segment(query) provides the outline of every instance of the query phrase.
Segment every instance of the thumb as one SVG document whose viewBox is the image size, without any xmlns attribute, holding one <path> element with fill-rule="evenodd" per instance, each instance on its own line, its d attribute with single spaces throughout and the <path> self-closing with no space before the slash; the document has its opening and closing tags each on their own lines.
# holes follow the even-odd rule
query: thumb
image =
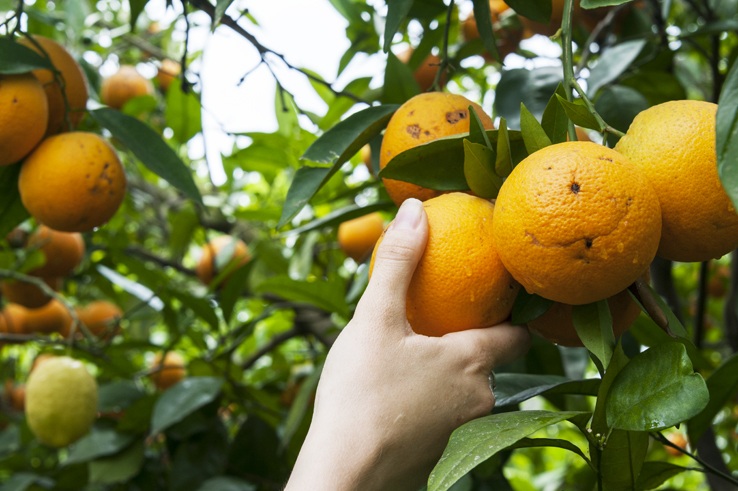
<svg viewBox="0 0 738 491">
<path fill-rule="evenodd" d="M 370 280 L 359 307 L 363 304 L 370 304 L 373 312 L 385 312 L 400 316 L 404 321 L 406 317 L 405 307 L 407 291 L 415 269 L 424 251 L 428 236 L 428 223 L 424 208 L 419 200 L 412 198 L 403 202 L 395 218 L 385 232 L 373 258 L 373 267 Z"/>
</svg>

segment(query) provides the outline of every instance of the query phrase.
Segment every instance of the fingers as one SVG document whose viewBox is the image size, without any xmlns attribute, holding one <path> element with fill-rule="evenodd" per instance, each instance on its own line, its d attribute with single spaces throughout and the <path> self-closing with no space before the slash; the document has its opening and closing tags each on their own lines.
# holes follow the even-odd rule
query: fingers
<svg viewBox="0 0 738 491">
<path fill-rule="evenodd" d="M 357 308 L 357 313 L 364 312 L 384 313 L 401 322 L 406 323 L 406 311 L 405 307 L 407 291 L 415 269 L 424 251 L 428 235 L 427 218 L 421 202 L 415 199 L 408 199 L 401 206 L 394 220 L 385 232 L 375 255 L 370 282 Z"/>
<path fill-rule="evenodd" d="M 486 366 L 491 370 L 498 366 L 511 362 L 525 354 L 530 347 L 530 335 L 527 327 L 514 325 L 507 323 L 503 323 L 489 328 L 474 329 L 447 334 L 444 338 L 449 341 L 464 353 L 468 359 Z"/>
</svg>

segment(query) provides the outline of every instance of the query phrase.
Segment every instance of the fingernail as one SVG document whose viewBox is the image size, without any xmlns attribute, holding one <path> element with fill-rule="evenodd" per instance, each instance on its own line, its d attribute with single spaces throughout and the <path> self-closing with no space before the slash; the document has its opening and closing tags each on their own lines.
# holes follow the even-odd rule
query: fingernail
<svg viewBox="0 0 738 491">
<path fill-rule="evenodd" d="M 423 212 L 423 208 L 422 204 L 418 199 L 411 198 L 404 201 L 399 209 L 397 214 L 392 223 L 392 228 L 396 230 L 414 230 L 419 226 Z"/>
</svg>

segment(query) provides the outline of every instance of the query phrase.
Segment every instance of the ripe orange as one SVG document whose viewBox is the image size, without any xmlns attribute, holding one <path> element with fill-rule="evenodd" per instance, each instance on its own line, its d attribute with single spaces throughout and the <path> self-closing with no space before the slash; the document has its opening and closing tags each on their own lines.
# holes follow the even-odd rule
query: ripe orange
<svg viewBox="0 0 738 491">
<path fill-rule="evenodd" d="M 151 367 L 152 371 L 151 376 L 152 381 L 158 390 L 165 390 L 184 379 L 186 375 L 186 369 L 184 359 L 178 352 L 168 351 L 162 360 L 162 354 L 158 353 L 155 357 Z"/>
<path fill-rule="evenodd" d="M 28 247 L 37 248 L 43 252 L 46 261 L 44 265 L 32 271 L 33 275 L 44 277 L 57 277 L 68 276 L 82 261 L 85 251 L 85 245 L 81 234 L 60 232 L 42 225 L 28 238 Z"/>
<path fill-rule="evenodd" d="M 555 301 L 574 305 L 585 304 L 608 298 L 625 289 L 642 274 L 655 256 L 661 232 L 661 214 L 657 196 L 650 184 L 625 157 L 611 149 L 589 142 L 567 142 L 548 146 L 530 155 L 517 166 L 504 183 L 497 197 L 494 235 L 502 261 L 513 276 L 527 291 Z"/>
<path fill-rule="evenodd" d="M 31 283 L 20 281 L 7 280 L 0 285 L 0 289 L 6 301 L 18 304 L 28 308 L 39 308 L 51 301 L 51 297 L 46 294 L 42 289 Z M 47 285 L 55 291 L 59 291 L 62 286 L 62 279 L 57 277 L 50 278 L 42 278 Z"/>
<path fill-rule="evenodd" d="M 162 91 L 166 92 L 173 81 L 177 80 L 181 72 L 181 64 L 175 61 L 167 58 L 167 59 L 162 60 L 161 65 L 158 69 L 157 76 L 158 83 Z"/>
<path fill-rule="evenodd" d="M 573 306 L 556 302 L 541 316 L 528 323 L 528 327 L 553 343 L 564 346 L 578 347 L 583 345 L 577 333 L 573 323 L 572 312 Z M 612 296 L 607 300 L 612 317 L 613 331 L 616 338 L 631 327 L 641 312 L 640 308 L 626 289 Z M 646 282 L 650 277 L 648 270 L 643 276 Z"/>
<path fill-rule="evenodd" d="M 54 40 L 34 34 L 33 38 L 45 52 L 53 66 L 59 71 L 63 82 L 63 87 L 56 81 L 54 73 L 50 70 L 44 69 L 33 70 L 33 74 L 43 85 L 48 103 L 49 114 L 46 135 L 51 135 L 64 131 L 68 131 L 74 128 L 84 116 L 88 97 L 88 91 L 86 79 L 80 66 L 66 49 Z M 44 57 L 44 54 L 33 42 L 26 38 L 22 38 L 19 42 L 36 51 Z M 64 94 L 69 104 L 69 122 L 71 126 L 67 123 L 67 115 Z"/>
<path fill-rule="evenodd" d="M 472 106 L 486 129 L 493 129 L 493 121 L 482 109 L 479 105 L 462 96 L 448 93 L 431 92 L 418 95 L 405 102 L 390 119 L 384 135 L 380 152 L 380 169 L 384 168 L 398 154 L 409 149 L 436 139 L 469 131 L 469 121 L 468 106 Z M 441 192 L 423 187 L 407 182 L 389 179 L 382 180 L 392 200 L 399 206 L 405 199 L 413 197 L 423 201 L 442 194 Z"/>
<path fill-rule="evenodd" d="M 12 303 L 6 304 L 1 313 L 0 332 L 5 332 L 13 334 L 23 334 L 27 332 L 26 327 L 26 316 L 27 310 L 25 307 Z"/>
<path fill-rule="evenodd" d="M 413 73 L 414 78 L 419 87 L 421 92 L 425 92 L 430 89 L 435 81 L 435 78 L 440 67 L 441 60 L 437 55 L 429 54 L 418 66 Z M 405 64 L 409 62 L 413 52 L 413 48 L 410 48 L 397 55 L 398 59 Z M 443 73 L 438 83 L 442 86 L 445 85 L 446 77 Z"/>
<path fill-rule="evenodd" d="M 681 431 L 675 431 L 666 437 L 670 442 L 677 446 L 681 448 L 686 449 L 688 444 L 687 440 L 684 435 Z M 674 457 L 679 457 L 685 455 L 682 452 L 670 446 L 665 445 L 664 448 L 668 454 Z"/>
<path fill-rule="evenodd" d="M 491 18 L 498 50 L 501 57 L 501 61 L 509 54 L 516 50 L 522 38 L 523 32 L 522 27 L 517 28 L 504 26 L 500 25 L 500 15 L 509 10 L 509 6 L 502 0 L 489 0 Z M 481 38 L 480 37 L 475 16 L 472 14 L 466 18 L 462 24 L 462 34 L 466 42 Z M 490 54 L 485 51 L 484 56 L 488 61 L 493 59 Z"/>
<path fill-rule="evenodd" d="M 53 229 L 68 232 L 82 232 L 89 231 L 105 223 L 114 215 L 125 197 L 126 179 L 123 167 L 113 147 L 99 135 L 85 132 L 70 132 L 46 138 L 23 163 L 18 184 L 22 202 L 31 215 L 38 221 Z"/>
<path fill-rule="evenodd" d="M 379 212 L 374 212 L 341 223 L 338 228 L 338 238 L 339 246 L 347 256 L 352 258 L 355 262 L 361 262 L 369 256 L 373 249 L 377 241 L 384 231 L 384 220 Z"/>
<path fill-rule="evenodd" d="M 651 182 L 660 200 L 663 218 L 663 230 L 657 255 L 673 261 L 702 261 L 720 257 L 738 247 L 738 215 L 721 183 L 717 172 L 715 138 L 717 105 L 709 102 L 681 100 L 663 103 L 645 110 L 636 116 L 627 133 L 615 146 L 616 150 L 629 158 Z"/>
<path fill-rule="evenodd" d="M 98 300 L 90 303 L 77 311 L 80 322 L 84 324 L 94 336 L 107 338 L 112 337 L 119 329 L 121 320 L 123 316 L 123 312 L 117 305 L 105 300 Z"/>
<path fill-rule="evenodd" d="M 0 166 L 10 165 L 19 161 L 34 149 L 43 137 L 49 115 L 48 106 L 42 85 L 31 73 L 15 75 L 0 75 Z"/>
<path fill-rule="evenodd" d="M 153 86 L 149 80 L 139 74 L 135 67 L 128 65 L 122 65 L 116 73 L 103 81 L 101 87 L 101 101 L 108 106 L 118 109 L 122 108 L 131 98 L 153 94 Z"/>
<path fill-rule="evenodd" d="M 64 334 L 69 332 L 73 319 L 67 308 L 58 299 L 53 299 L 42 307 L 35 309 L 26 309 L 23 315 L 24 321 L 24 332 L 29 333 L 51 334 L 56 332 Z"/>
<path fill-rule="evenodd" d="M 519 287 L 500 260 L 492 235 L 495 206 L 489 201 L 463 193 L 448 193 L 423 202 L 429 225 L 429 238 L 423 255 L 414 273 L 406 299 L 407 318 L 414 331 L 427 336 L 440 336 L 452 332 L 495 325 L 509 317 Z M 375 253 L 381 242 L 380 238 L 375 249 Z"/>
<path fill-rule="evenodd" d="M 196 274 L 202 283 L 210 285 L 217 276 L 222 272 L 226 270 L 230 272 L 227 276 L 237 269 L 247 264 L 251 258 L 247 245 L 239 239 L 227 235 L 223 235 L 215 238 L 203 247 L 199 261 L 196 267 Z M 228 280 L 225 278 L 219 283 L 222 285 Z"/>
</svg>

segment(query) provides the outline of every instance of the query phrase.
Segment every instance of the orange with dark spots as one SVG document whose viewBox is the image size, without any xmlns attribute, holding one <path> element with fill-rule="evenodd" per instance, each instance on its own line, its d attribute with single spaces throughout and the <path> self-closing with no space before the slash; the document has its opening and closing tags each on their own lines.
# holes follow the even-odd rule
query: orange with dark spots
<svg viewBox="0 0 738 491">
<path fill-rule="evenodd" d="M 70 132 L 46 138 L 23 163 L 18 184 L 22 202 L 30 214 L 39 222 L 55 230 L 70 232 L 87 232 L 107 222 L 115 213 L 124 199 L 126 186 L 126 179 L 123 167 L 113 147 L 99 135 L 85 132 Z"/>
<path fill-rule="evenodd" d="M 468 107 L 472 106 L 482 122 L 483 126 L 488 129 L 493 129 L 493 121 L 482 109 L 479 105 L 462 96 L 448 93 L 431 92 L 415 96 L 402 105 L 392 117 L 385 132 L 380 152 L 380 169 L 385 168 L 393 158 L 404 151 L 439 138 L 469 132 L 469 118 Z M 443 193 L 411 183 L 392 179 L 382 179 L 390 197 L 398 206 L 406 199 L 412 197 L 424 201 Z M 449 165 L 455 162 L 444 162 Z M 438 166 L 438 161 L 432 163 Z"/>
</svg>

